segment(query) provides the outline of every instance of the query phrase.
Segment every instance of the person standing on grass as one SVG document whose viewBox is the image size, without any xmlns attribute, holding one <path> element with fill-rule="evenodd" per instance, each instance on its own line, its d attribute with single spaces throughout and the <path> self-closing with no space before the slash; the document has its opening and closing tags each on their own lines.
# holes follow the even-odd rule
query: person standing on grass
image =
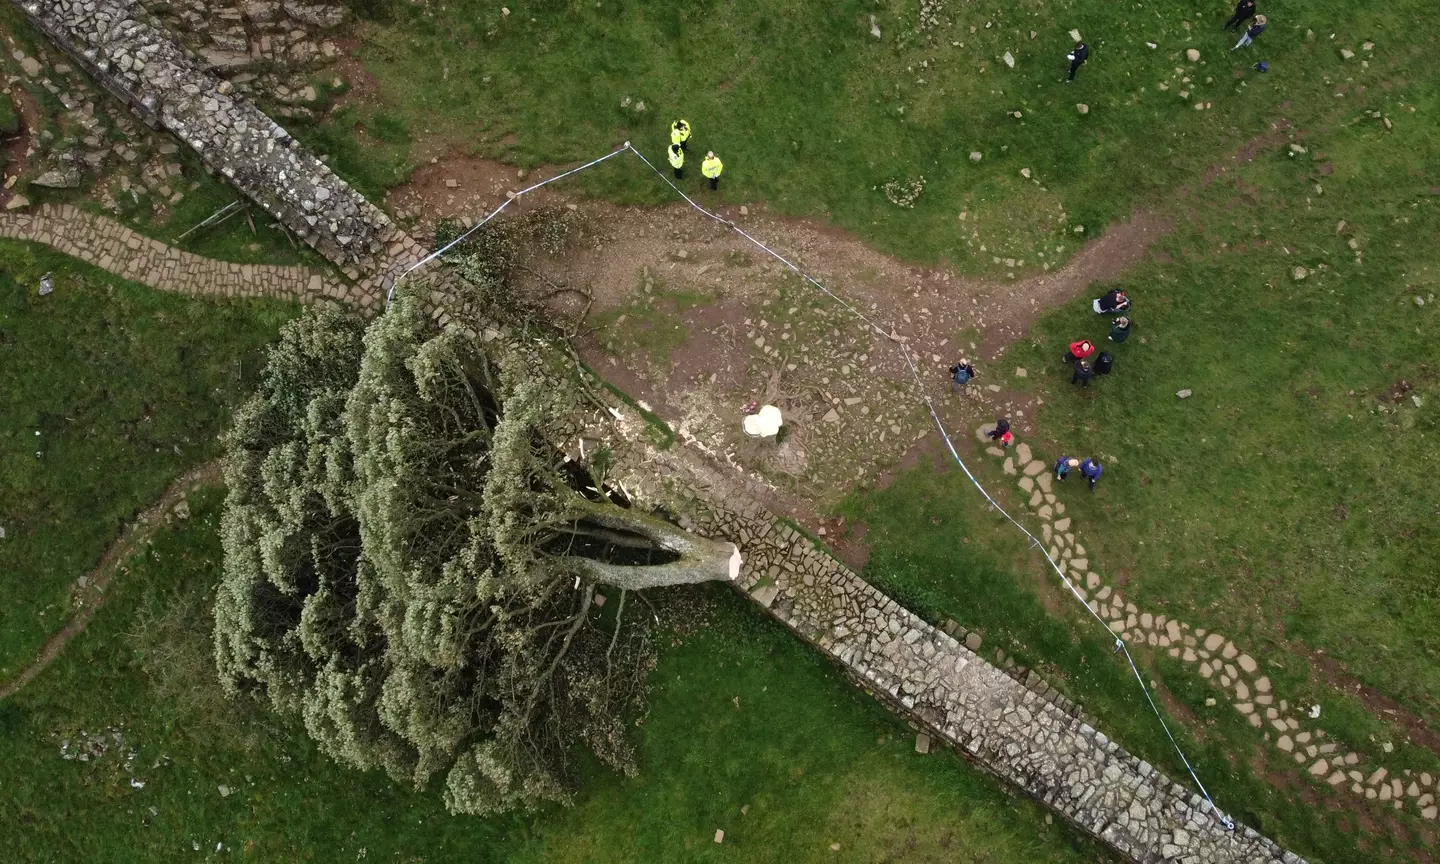
<svg viewBox="0 0 1440 864">
<path fill-rule="evenodd" d="M 1108 352 L 1102 352 L 1097 358 L 1094 367 L 1095 374 L 1100 375 L 1108 375 L 1112 371 L 1114 356 Z"/>
<path fill-rule="evenodd" d="M 958 394 L 963 386 L 978 376 L 972 365 L 962 358 L 956 365 L 950 368 L 952 380 L 952 394 Z"/>
<path fill-rule="evenodd" d="M 1073 49 L 1067 56 L 1070 62 L 1069 76 L 1066 83 L 1073 81 L 1078 70 L 1086 61 L 1089 55 L 1089 47 L 1082 41 L 1076 43 Z"/>
<path fill-rule="evenodd" d="M 682 150 L 688 152 L 688 141 L 691 135 L 691 130 L 687 120 L 680 119 L 673 122 L 670 129 L 671 144 L 680 146 Z"/>
<path fill-rule="evenodd" d="M 1225 24 L 1224 29 L 1229 30 L 1237 28 L 1255 15 L 1256 5 L 1255 0 L 1238 0 L 1233 17 Z"/>
<path fill-rule="evenodd" d="M 1254 20 L 1254 23 L 1248 28 L 1234 47 L 1232 51 L 1249 45 L 1265 31 L 1268 21 L 1265 15 L 1257 15 Z"/>
<path fill-rule="evenodd" d="M 1095 373 L 1094 368 L 1086 361 L 1077 359 L 1074 364 L 1074 369 L 1071 382 L 1072 384 L 1079 383 L 1083 388 L 1088 388 L 1089 384 Z"/>
<path fill-rule="evenodd" d="M 710 190 L 718 190 L 718 180 L 723 170 L 723 164 L 719 158 L 711 151 L 707 151 L 707 154 L 702 163 L 701 167 L 702 175 L 708 179 Z"/>
<path fill-rule="evenodd" d="M 1113 342 L 1122 343 L 1127 340 L 1130 332 L 1131 322 L 1129 318 L 1124 316 L 1115 319 L 1112 325 L 1108 339 Z"/>
<path fill-rule="evenodd" d="M 681 144 L 671 144 L 667 152 L 668 158 L 671 165 L 674 170 L 674 175 L 676 179 L 683 179 L 684 163 L 684 153 Z"/>
<path fill-rule="evenodd" d="M 1010 424 L 1007 418 L 1002 417 L 998 418 L 994 428 L 985 434 L 990 440 L 999 442 L 1002 448 L 1007 448 L 1013 440 L 1013 434 L 1010 430 Z"/>
<path fill-rule="evenodd" d="M 1099 461 L 1093 457 L 1085 459 L 1078 467 L 1082 475 L 1087 478 L 1089 485 L 1089 490 L 1093 492 L 1097 483 L 1103 472 L 1103 468 Z"/>
<path fill-rule="evenodd" d="M 1095 346 L 1088 340 L 1081 340 L 1070 344 L 1068 349 L 1063 358 L 1065 362 L 1072 364 L 1087 358 L 1095 352 Z"/>
<path fill-rule="evenodd" d="M 1055 465 L 1055 476 L 1058 481 L 1065 481 L 1070 471 L 1079 467 L 1081 461 L 1077 458 L 1062 455 Z"/>
</svg>

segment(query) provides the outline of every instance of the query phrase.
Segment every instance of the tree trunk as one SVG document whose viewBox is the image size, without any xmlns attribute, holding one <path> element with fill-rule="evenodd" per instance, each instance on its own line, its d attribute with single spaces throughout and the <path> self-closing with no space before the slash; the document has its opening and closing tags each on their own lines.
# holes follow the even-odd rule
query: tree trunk
<svg viewBox="0 0 1440 864">
<path fill-rule="evenodd" d="M 585 520 L 605 528 L 641 536 L 649 541 L 653 548 L 663 549 L 679 556 L 678 560 L 666 564 L 631 566 L 608 563 L 589 558 L 571 558 L 586 568 L 597 582 L 628 590 L 715 581 L 733 581 L 738 578 L 742 560 L 738 547 L 733 543 L 710 540 L 680 529 L 661 519 L 608 504 L 583 501 L 578 505 Z"/>
</svg>

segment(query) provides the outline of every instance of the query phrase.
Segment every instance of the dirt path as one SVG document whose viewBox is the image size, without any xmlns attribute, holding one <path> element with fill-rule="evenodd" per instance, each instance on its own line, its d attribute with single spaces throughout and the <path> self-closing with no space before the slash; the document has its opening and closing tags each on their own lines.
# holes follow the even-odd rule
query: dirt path
<svg viewBox="0 0 1440 864">
<path fill-rule="evenodd" d="M 47 668 L 73 637 L 83 631 L 108 596 L 107 589 L 120 564 L 163 524 L 163 517 L 201 486 L 220 483 L 219 461 L 213 461 L 192 469 L 173 481 L 158 500 L 142 512 L 107 549 L 94 569 L 77 579 L 72 588 L 72 596 L 77 609 L 66 624 L 49 638 L 33 663 L 14 679 L 0 686 L 0 701 L 8 698 L 25 686 Z"/>
</svg>

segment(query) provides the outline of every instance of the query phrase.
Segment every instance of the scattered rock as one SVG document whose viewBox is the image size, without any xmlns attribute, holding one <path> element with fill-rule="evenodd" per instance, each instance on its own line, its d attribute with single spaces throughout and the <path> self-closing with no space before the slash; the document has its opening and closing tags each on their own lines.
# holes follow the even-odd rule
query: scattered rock
<svg viewBox="0 0 1440 864">
<path fill-rule="evenodd" d="M 24 196 L 19 194 L 15 194 L 6 202 L 5 209 L 11 211 L 24 208 L 30 206 L 30 201 Z"/>
<path fill-rule="evenodd" d="M 966 635 L 964 642 L 966 648 L 973 652 L 978 652 L 982 646 L 983 641 L 981 635 L 973 631 Z"/>
<path fill-rule="evenodd" d="M 876 17 L 872 14 L 870 17 L 870 32 L 873 38 L 880 39 L 882 36 L 882 31 L 878 24 Z"/>
<path fill-rule="evenodd" d="M 979 163 L 983 157 L 981 152 L 977 151 L 972 151 L 969 155 L 969 160 L 973 163 Z"/>
<path fill-rule="evenodd" d="M 723 843 L 725 833 L 723 829 L 716 829 L 714 836 L 714 843 L 719 844 Z"/>
<path fill-rule="evenodd" d="M 38 76 L 42 70 L 41 64 L 33 57 L 26 56 L 19 61 L 23 72 L 29 77 L 33 78 Z"/>
<path fill-rule="evenodd" d="M 1090 109 L 1088 105 L 1084 103 L 1077 103 L 1076 107 L 1079 114 L 1083 115 L 1087 115 Z"/>
<path fill-rule="evenodd" d="M 1296 281 L 1304 280 L 1309 275 L 1309 271 L 1304 266 L 1296 266 L 1292 272 L 1292 278 Z"/>
<path fill-rule="evenodd" d="M 221 784 L 217 788 L 217 789 L 222 798 L 227 798 L 233 791 L 229 786 Z"/>
<path fill-rule="evenodd" d="M 928 754 L 930 750 L 931 740 L 930 735 L 923 733 L 917 733 L 915 740 L 915 752 L 919 754 Z"/>
<path fill-rule="evenodd" d="M 1014 68 L 1015 64 L 1015 59 L 1011 52 L 1006 51 L 1002 58 L 1007 67 Z"/>
<path fill-rule="evenodd" d="M 1077 42 L 1081 42 L 1081 35 L 1079 29 L 1072 29 L 1069 31 L 1069 35 L 1072 41 Z"/>
<path fill-rule="evenodd" d="M 1193 47 L 1186 50 L 1186 56 L 1189 62 L 1198 62 L 1201 56 L 1199 51 Z"/>
<path fill-rule="evenodd" d="M 34 185 L 49 188 L 63 189 L 78 188 L 81 183 L 81 175 L 79 169 L 72 166 L 67 166 L 47 171 L 30 182 Z"/>
<path fill-rule="evenodd" d="M 1019 378 L 1023 378 L 1028 377 L 1028 370 L 1024 367 L 1017 367 L 1015 371 L 1015 376 Z"/>
<path fill-rule="evenodd" d="M 46 296 L 53 292 L 54 288 L 52 274 L 46 273 L 39 280 L 38 292 L 39 296 Z"/>
<path fill-rule="evenodd" d="M 1352 59 L 1355 55 L 1353 51 L 1347 48 L 1342 48 L 1339 53 L 1343 60 L 1347 60 Z"/>
</svg>

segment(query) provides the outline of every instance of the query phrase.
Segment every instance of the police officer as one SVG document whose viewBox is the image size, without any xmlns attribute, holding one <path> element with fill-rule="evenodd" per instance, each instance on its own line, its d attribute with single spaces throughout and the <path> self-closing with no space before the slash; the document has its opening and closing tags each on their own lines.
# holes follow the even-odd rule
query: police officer
<svg viewBox="0 0 1440 864">
<path fill-rule="evenodd" d="M 688 152 L 688 141 L 691 135 L 691 130 L 687 120 L 680 119 L 673 122 L 670 128 L 670 136 L 672 146 L 678 144 L 682 150 Z"/>
<path fill-rule="evenodd" d="M 674 170 L 674 175 L 676 179 L 683 179 L 684 173 L 684 153 L 681 144 L 676 143 L 670 145 L 667 152 L 668 158 L 671 165 Z"/>
<path fill-rule="evenodd" d="M 712 151 L 708 151 L 701 167 L 702 175 L 708 179 L 711 191 L 718 189 L 718 180 L 723 170 L 723 163 Z"/>
</svg>

